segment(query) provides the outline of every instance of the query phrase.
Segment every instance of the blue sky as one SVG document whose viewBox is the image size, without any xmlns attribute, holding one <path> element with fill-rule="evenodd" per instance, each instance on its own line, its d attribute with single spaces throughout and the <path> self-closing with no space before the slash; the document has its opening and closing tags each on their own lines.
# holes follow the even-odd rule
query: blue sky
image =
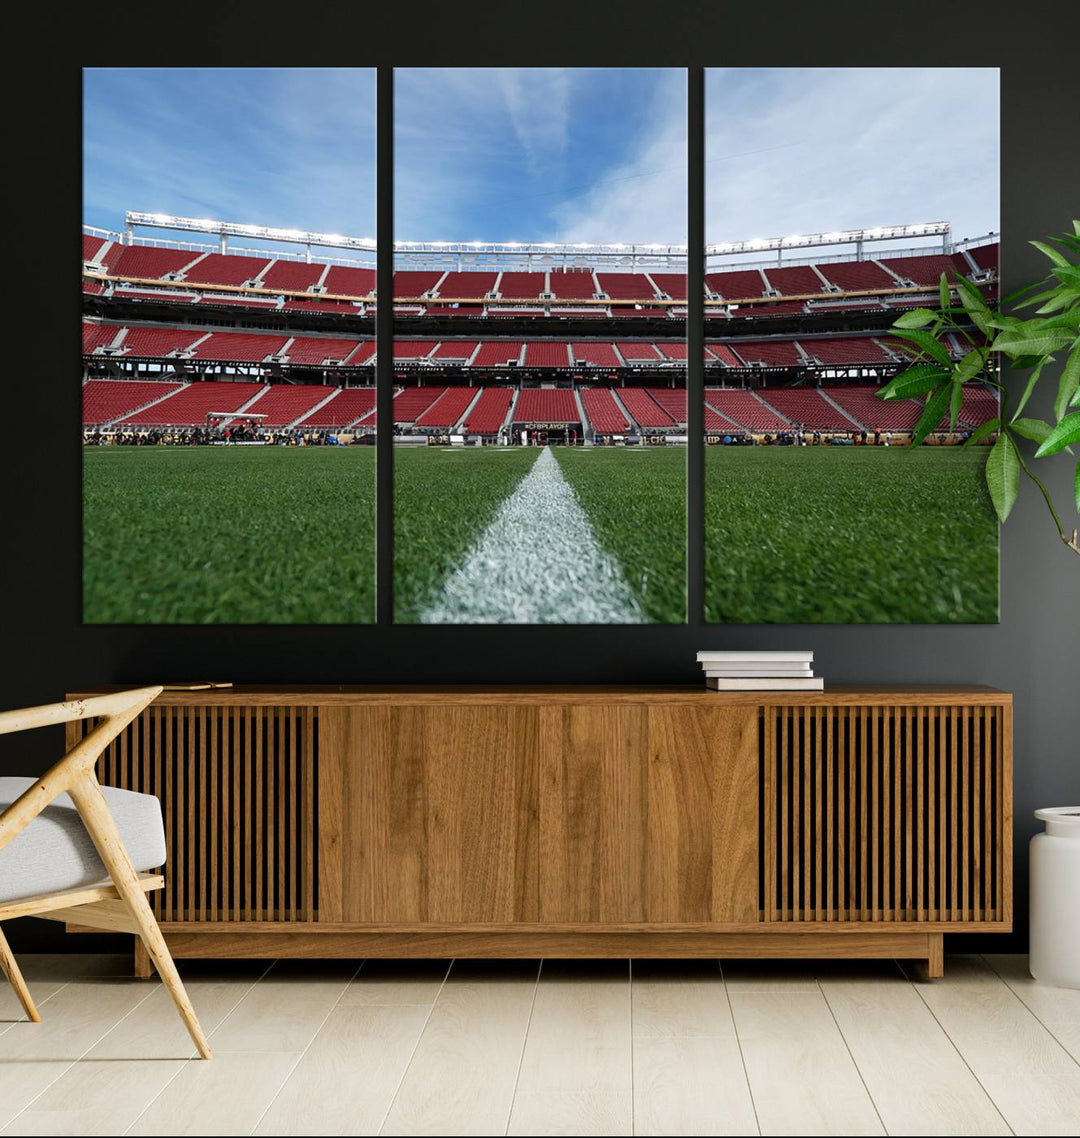
<svg viewBox="0 0 1080 1138">
<path fill-rule="evenodd" d="M 686 76 L 681 69 L 404 69 L 395 71 L 395 230 L 399 240 L 686 242 Z"/>
<path fill-rule="evenodd" d="M 686 241 L 686 77 L 680 69 L 402 69 L 395 72 L 395 224 L 398 239 L 679 243 Z M 950 220 L 957 238 L 998 229 L 998 72 L 993 69 L 866 69 L 715 69 L 707 74 L 707 239 L 712 242 L 931 220 Z M 117 230 L 127 208 L 364 236 L 374 234 L 375 89 L 371 69 L 90 69 L 85 72 L 84 141 L 84 222 Z"/>
<path fill-rule="evenodd" d="M 955 239 L 999 230 L 999 73 L 997 69 L 942 68 L 938 69 L 716 69 L 707 71 L 707 239 L 709 243 L 931 221 L 950 221 Z"/>
<path fill-rule="evenodd" d="M 110 229 L 122 229 L 124 212 L 128 209 L 368 237 L 375 232 L 375 78 L 373 69 L 234 69 L 87 69 L 84 73 L 84 222 Z M 186 240 L 206 240 L 190 234 Z"/>
</svg>

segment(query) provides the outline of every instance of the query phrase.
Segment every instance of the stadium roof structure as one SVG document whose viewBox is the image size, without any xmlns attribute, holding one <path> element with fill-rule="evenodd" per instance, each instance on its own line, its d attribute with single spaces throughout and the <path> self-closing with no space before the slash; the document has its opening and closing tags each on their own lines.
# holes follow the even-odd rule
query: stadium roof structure
<svg viewBox="0 0 1080 1138">
<path fill-rule="evenodd" d="M 419 241 L 394 241 L 395 262 L 411 268 L 495 268 L 507 266 L 527 269 L 591 267 L 645 269 L 666 267 L 678 272 L 685 271 L 687 245 L 671 243 L 621 243 L 429 240 Z M 951 228 L 948 222 L 924 222 L 707 244 L 705 254 L 707 266 L 718 258 L 775 254 L 775 263 L 793 263 L 792 252 L 835 246 L 855 246 L 857 260 L 862 258 L 865 244 L 940 238 L 941 252 L 951 252 Z M 156 213 L 126 211 L 124 244 L 134 244 L 136 228 L 151 228 L 216 236 L 220 252 L 227 252 L 229 237 L 305 246 L 306 260 L 311 261 L 313 248 L 337 249 L 366 254 L 365 262 L 373 264 L 377 249 L 376 239 Z"/>
</svg>

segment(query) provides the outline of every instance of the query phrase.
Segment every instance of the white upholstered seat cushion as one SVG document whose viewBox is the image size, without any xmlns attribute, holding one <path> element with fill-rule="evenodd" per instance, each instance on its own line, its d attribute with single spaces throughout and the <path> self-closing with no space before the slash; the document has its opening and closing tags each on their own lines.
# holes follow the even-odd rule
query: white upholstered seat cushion
<svg viewBox="0 0 1080 1138">
<path fill-rule="evenodd" d="M 70 797 L 64 793 L 51 802 L 30 824 L 0 851 L 0 902 L 82 887 L 108 880 L 108 874 Z M 166 859 L 165 837 L 160 805 L 156 796 L 104 786 L 101 789 L 135 869 L 140 872 L 162 866 Z M 33 778 L 0 776 L 0 813 L 35 783 Z"/>
</svg>

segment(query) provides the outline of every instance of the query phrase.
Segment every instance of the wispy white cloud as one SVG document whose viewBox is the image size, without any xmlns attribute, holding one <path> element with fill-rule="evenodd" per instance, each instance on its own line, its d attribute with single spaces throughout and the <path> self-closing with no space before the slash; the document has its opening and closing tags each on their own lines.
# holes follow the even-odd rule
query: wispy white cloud
<svg viewBox="0 0 1080 1138">
<path fill-rule="evenodd" d="M 561 239 L 574 242 L 686 243 L 687 192 L 687 125 L 686 84 L 684 72 L 674 70 L 654 75 L 658 78 L 646 111 L 637 122 L 622 124 L 627 131 L 628 152 L 625 159 L 611 169 L 596 172 L 596 181 L 589 190 L 565 200 L 555 209 Z"/>
<path fill-rule="evenodd" d="M 84 119 L 84 218 L 92 223 L 116 229 L 128 209 L 200 216 L 286 227 L 367 235 L 374 233 L 375 105 L 374 72 L 370 69 L 206 69 L 182 72 L 175 69 L 91 70 L 86 73 Z"/>
<path fill-rule="evenodd" d="M 997 69 L 756 69 L 712 70 L 707 73 L 707 239 L 711 242 L 923 221 L 950 221 L 957 237 L 982 235 L 999 227 L 999 93 Z"/>
</svg>

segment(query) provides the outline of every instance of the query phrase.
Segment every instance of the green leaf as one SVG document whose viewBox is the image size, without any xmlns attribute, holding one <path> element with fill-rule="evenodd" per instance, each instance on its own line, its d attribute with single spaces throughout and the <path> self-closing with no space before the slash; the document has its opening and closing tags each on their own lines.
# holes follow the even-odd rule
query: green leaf
<svg viewBox="0 0 1080 1138">
<path fill-rule="evenodd" d="M 1043 321 L 1034 320 L 1025 322 L 1019 327 L 1014 327 L 1003 332 L 994 340 L 993 349 L 1013 357 L 1020 355 L 1047 355 L 1071 342 L 1073 338 L 1067 331 L 1053 329 L 1049 331 L 1045 330 Z"/>
<path fill-rule="evenodd" d="M 1055 418 L 1059 423 L 1065 416 L 1068 408 L 1076 397 L 1080 388 L 1080 343 L 1078 343 L 1071 352 L 1062 371 L 1054 406 Z"/>
<path fill-rule="evenodd" d="M 1053 287 L 1044 290 L 1034 295 L 1027 298 L 1023 303 L 1014 305 L 1019 309 L 1030 307 L 1034 305 L 1055 297 L 1059 296 L 1061 290 L 1057 287 Z"/>
<path fill-rule="evenodd" d="M 1007 433 L 1002 433 L 988 455 L 985 473 L 987 485 L 999 520 L 1003 523 L 1009 515 L 1015 503 L 1019 486 L 1020 466 L 1018 453 L 1012 440 Z"/>
<path fill-rule="evenodd" d="M 893 326 L 899 328 L 921 328 L 930 323 L 937 318 L 937 314 L 932 310 L 924 308 L 918 308 L 904 314 L 896 320 Z"/>
<path fill-rule="evenodd" d="M 957 274 L 956 280 L 962 304 L 972 322 L 984 335 L 988 333 L 992 316 L 991 310 L 976 286 L 962 275 Z"/>
<path fill-rule="evenodd" d="M 998 417 L 979 425 L 969 437 L 962 445 L 962 449 L 972 446 L 1000 429 L 1001 425 L 1001 421 Z"/>
<path fill-rule="evenodd" d="M 918 365 L 902 372 L 877 391 L 877 395 L 884 399 L 899 399 L 924 394 L 934 389 L 951 374 L 949 369 L 931 365 Z"/>
<path fill-rule="evenodd" d="M 1064 284 L 1074 286 L 1072 287 L 1080 286 L 1080 267 L 1068 264 L 1064 266 L 1058 266 L 1053 270 L 1053 274 Z"/>
<path fill-rule="evenodd" d="M 941 309 L 945 310 L 950 308 L 950 291 L 947 279 L 946 273 L 942 272 L 939 283 L 939 304 Z"/>
<path fill-rule="evenodd" d="M 1039 314 L 1046 314 L 1070 307 L 1080 300 L 1080 290 L 1064 288 L 1052 290 L 1053 298 L 1035 310 Z"/>
<path fill-rule="evenodd" d="M 1073 224 L 1074 235 L 1080 237 L 1080 220 L 1074 219 L 1072 224 Z"/>
<path fill-rule="evenodd" d="M 950 430 L 955 430 L 957 419 L 962 406 L 963 392 L 963 383 L 954 376 L 949 404 L 949 424 Z"/>
<path fill-rule="evenodd" d="M 1025 418 L 1019 418 L 1012 421 L 1010 425 L 1011 429 L 1025 438 L 1038 443 L 1042 443 L 1052 430 L 1051 424 L 1039 419 Z"/>
<path fill-rule="evenodd" d="M 1025 389 L 1013 416 L 1014 420 L 1019 417 L 1034 390 L 1041 373 L 1048 360 L 1044 357 L 1035 367 L 1031 375 L 1028 379 Z"/>
<path fill-rule="evenodd" d="M 1069 445 L 1080 442 L 1080 412 L 1074 412 L 1064 417 L 1041 444 L 1035 454 L 1036 458 L 1046 457 L 1065 449 Z"/>
<path fill-rule="evenodd" d="M 1030 244 L 1041 251 L 1057 266 L 1068 266 L 1070 263 L 1058 250 L 1054 249 L 1049 245 L 1040 241 L 1029 241 Z"/>
<path fill-rule="evenodd" d="M 966 354 L 955 366 L 953 374 L 954 381 L 962 383 L 972 379 L 982 371 L 985 364 L 984 354 L 978 349 L 974 349 Z"/>
<path fill-rule="evenodd" d="M 947 348 L 931 335 L 925 332 L 905 329 L 898 329 L 895 334 L 901 338 L 907 340 L 919 348 L 922 354 L 927 355 L 948 367 L 951 361 Z"/>
<path fill-rule="evenodd" d="M 951 385 L 944 384 L 928 398 L 922 414 L 913 432 L 911 445 L 918 446 L 932 430 L 936 429 L 949 406 L 951 395 Z"/>
</svg>

